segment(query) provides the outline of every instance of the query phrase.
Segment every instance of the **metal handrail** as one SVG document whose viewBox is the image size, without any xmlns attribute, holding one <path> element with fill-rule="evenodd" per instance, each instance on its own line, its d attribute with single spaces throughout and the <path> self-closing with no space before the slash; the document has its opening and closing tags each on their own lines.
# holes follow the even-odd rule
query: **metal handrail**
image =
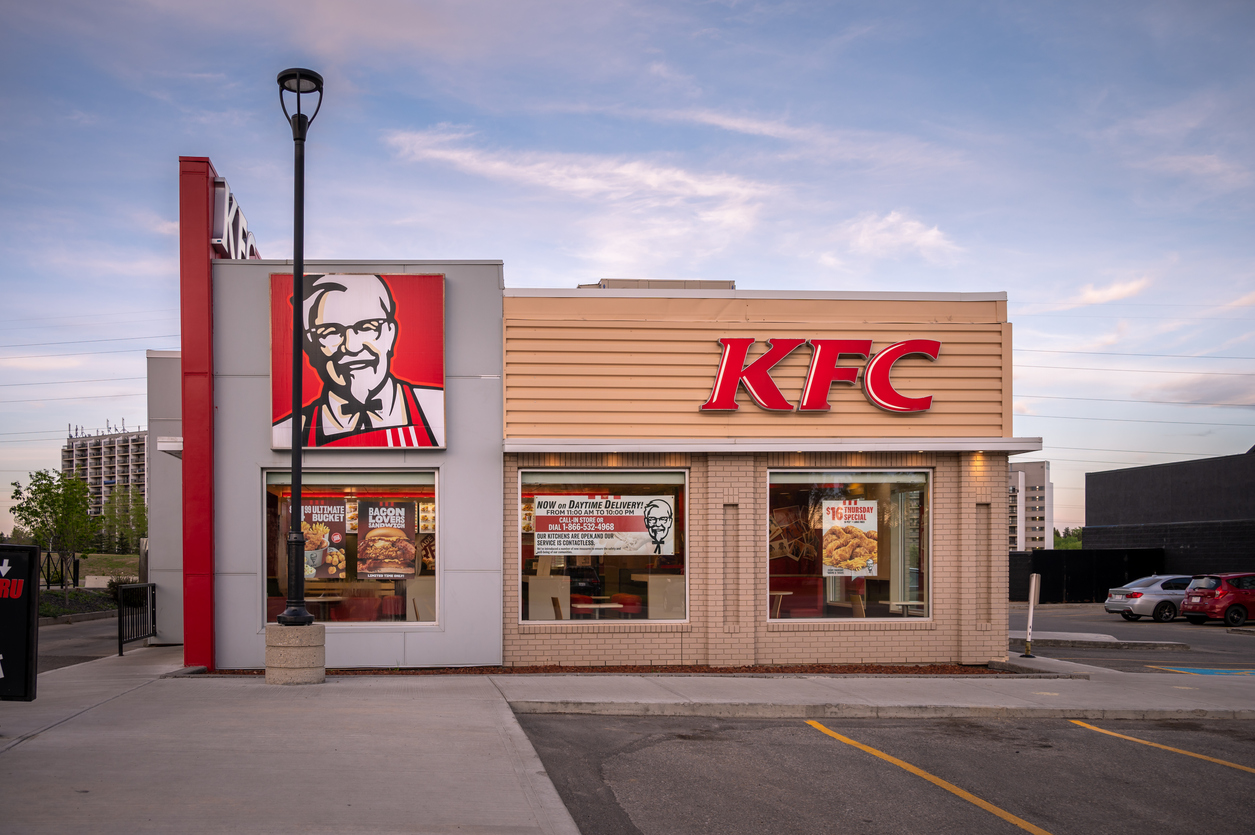
<svg viewBox="0 0 1255 835">
<path fill-rule="evenodd" d="M 124 644 L 156 636 L 155 591 L 157 586 L 153 583 L 142 584 L 125 584 L 117 586 L 118 602 L 118 655 L 123 656 Z M 128 590 L 145 590 L 142 595 L 143 601 L 142 605 L 133 605 L 128 602 Z M 140 594 L 132 594 L 132 598 L 140 597 Z"/>
</svg>

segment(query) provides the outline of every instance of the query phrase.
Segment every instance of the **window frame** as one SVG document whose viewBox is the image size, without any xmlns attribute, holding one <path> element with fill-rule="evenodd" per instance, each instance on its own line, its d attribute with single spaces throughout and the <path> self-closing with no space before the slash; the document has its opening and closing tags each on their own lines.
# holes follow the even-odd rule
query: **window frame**
<svg viewBox="0 0 1255 835">
<path fill-rule="evenodd" d="M 758 556 L 763 559 L 762 571 L 767 599 L 764 623 L 770 626 L 782 624 L 833 625 L 854 623 L 877 624 L 929 623 L 935 620 L 934 601 L 935 554 L 933 533 L 934 515 L 934 485 L 937 467 L 900 466 L 896 467 L 838 467 L 834 468 L 818 467 L 768 467 L 765 478 L 764 515 L 761 519 L 764 549 Z M 770 591 L 770 560 L 769 535 L 770 529 L 772 476 L 779 473 L 815 473 L 838 474 L 893 473 L 923 473 L 926 477 L 926 493 L 928 509 L 927 532 L 928 575 L 927 617 L 915 617 L 905 614 L 897 617 L 873 618 L 771 618 Z M 921 529 L 921 539 L 926 533 Z M 756 607 L 762 601 L 756 601 Z"/>
<path fill-rule="evenodd" d="M 563 626 L 585 630 L 590 626 L 604 627 L 606 631 L 622 631 L 624 626 L 639 627 L 643 626 L 689 624 L 692 618 L 691 599 L 691 551 L 689 534 L 692 503 L 690 485 L 690 467 L 630 468 L 581 467 L 576 466 L 556 466 L 552 467 L 520 467 L 516 481 L 515 513 L 516 517 L 516 626 L 541 626 L 552 627 Z M 522 540 L 523 533 L 522 508 L 522 494 L 524 490 L 524 478 L 527 473 L 589 473 L 613 475 L 631 473 L 682 473 L 684 478 L 684 521 L 683 530 L 685 554 L 685 619 L 649 619 L 633 621 L 611 620 L 522 620 L 523 598 L 523 577 Z"/>
<path fill-rule="evenodd" d="M 441 542 L 444 520 L 440 487 L 440 466 L 393 468 L 363 467 L 330 467 L 314 465 L 302 467 L 303 485 L 305 473 L 315 473 L 336 476 L 345 476 L 343 483 L 350 484 L 354 476 L 365 475 L 395 476 L 400 474 L 431 473 L 433 477 L 433 496 L 436 507 L 436 529 L 435 533 L 436 561 L 434 606 L 435 618 L 430 621 L 321 621 L 328 632 L 350 631 L 355 632 L 378 630 L 392 632 L 402 631 L 437 632 L 444 631 L 442 598 L 444 568 Z M 262 467 L 260 473 L 261 494 L 260 499 L 261 521 L 260 529 L 261 547 L 260 577 L 262 581 L 259 608 L 262 633 L 268 624 L 266 604 L 267 596 L 265 589 L 268 579 L 266 561 L 268 542 L 266 497 L 268 492 L 267 476 L 274 474 L 290 474 L 290 467 Z M 280 554 L 279 559 L 286 559 L 286 554 Z"/>
</svg>

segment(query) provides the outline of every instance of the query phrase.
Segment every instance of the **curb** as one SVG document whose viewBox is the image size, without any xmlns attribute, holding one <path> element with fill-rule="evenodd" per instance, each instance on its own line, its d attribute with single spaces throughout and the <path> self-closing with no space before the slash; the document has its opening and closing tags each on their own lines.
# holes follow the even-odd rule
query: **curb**
<svg viewBox="0 0 1255 835">
<path fill-rule="evenodd" d="M 1090 673 L 1055 673 L 1045 672 L 1041 669 L 1024 663 L 1009 660 L 1004 662 L 995 661 L 989 662 L 989 668 L 1017 674 L 1016 679 L 1067 679 L 1090 680 Z"/>
<path fill-rule="evenodd" d="M 159 675 L 159 678 L 165 679 L 170 678 L 182 678 L 197 675 L 203 675 L 207 673 L 207 667 L 203 666 L 182 667 L 181 669 Z"/>
<path fill-rule="evenodd" d="M 513 713 L 521 715 L 562 714 L 576 715 L 780 719 L 864 718 L 875 719 L 963 718 L 982 719 L 1052 718 L 1063 719 L 1222 719 L 1255 720 L 1255 709 L 1122 709 L 966 706 L 882 706 L 862 704 L 823 704 L 669 703 L 520 701 L 508 703 Z"/>
<path fill-rule="evenodd" d="M 1033 643 L 1035 647 L 1076 648 L 1125 649 L 1184 651 L 1190 651 L 1190 645 L 1176 642 L 1109 641 L 1066 640 L 1050 639 L 1040 639 L 1034 638 Z M 1025 643 L 1024 639 L 1014 638 L 1008 638 L 1008 650 L 1023 650 Z"/>
<path fill-rule="evenodd" d="M 112 618 L 118 617 L 118 609 L 97 612 L 80 613 L 65 615 L 54 617 L 43 617 L 39 618 L 39 626 L 59 624 L 66 624 Z"/>
<path fill-rule="evenodd" d="M 1229 628 L 1225 631 L 1232 634 L 1248 634 L 1255 635 L 1255 628 L 1249 627 L 1237 627 L 1233 628 Z"/>
</svg>

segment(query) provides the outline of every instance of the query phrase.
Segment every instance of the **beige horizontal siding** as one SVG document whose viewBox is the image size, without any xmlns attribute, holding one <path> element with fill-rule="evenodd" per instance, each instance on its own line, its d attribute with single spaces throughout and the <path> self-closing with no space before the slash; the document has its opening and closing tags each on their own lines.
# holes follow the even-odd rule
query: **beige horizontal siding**
<svg viewBox="0 0 1255 835">
<path fill-rule="evenodd" d="M 592 290 L 586 298 L 505 298 L 505 437 L 671 438 L 790 437 L 1010 436 L 1010 331 L 1003 302 L 960 302 L 597 298 Z M 767 338 L 840 338 L 873 340 L 873 352 L 903 339 L 935 339 L 943 343 L 938 361 L 907 358 L 895 365 L 893 384 L 906 397 L 933 396 L 933 406 L 927 414 L 893 415 L 872 406 L 857 386 L 834 384 L 829 395 L 831 411 L 825 413 L 769 412 L 754 404 L 742 388 L 736 413 L 702 413 L 699 408 L 710 395 L 722 349 L 717 340 L 722 337 L 753 337 L 759 340 L 750 352 L 751 361 L 765 352 Z M 797 405 L 812 351 L 803 344 L 771 371 L 785 399 Z M 862 368 L 864 360 L 843 357 L 841 364 Z"/>
</svg>

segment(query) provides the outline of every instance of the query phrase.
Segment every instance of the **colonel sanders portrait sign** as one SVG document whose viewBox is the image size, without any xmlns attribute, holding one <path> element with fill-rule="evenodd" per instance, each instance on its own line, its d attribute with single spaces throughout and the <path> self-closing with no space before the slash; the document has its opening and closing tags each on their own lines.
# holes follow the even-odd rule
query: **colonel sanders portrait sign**
<svg viewBox="0 0 1255 835">
<path fill-rule="evenodd" d="M 307 274 L 301 304 L 303 366 L 301 432 L 304 447 L 392 448 L 445 447 L 444 390 L 444 277 L 440 275 Z M 271 274 L 272 448 L 290 448 L 292 411 L 292 275 Z"/>
</svg>

